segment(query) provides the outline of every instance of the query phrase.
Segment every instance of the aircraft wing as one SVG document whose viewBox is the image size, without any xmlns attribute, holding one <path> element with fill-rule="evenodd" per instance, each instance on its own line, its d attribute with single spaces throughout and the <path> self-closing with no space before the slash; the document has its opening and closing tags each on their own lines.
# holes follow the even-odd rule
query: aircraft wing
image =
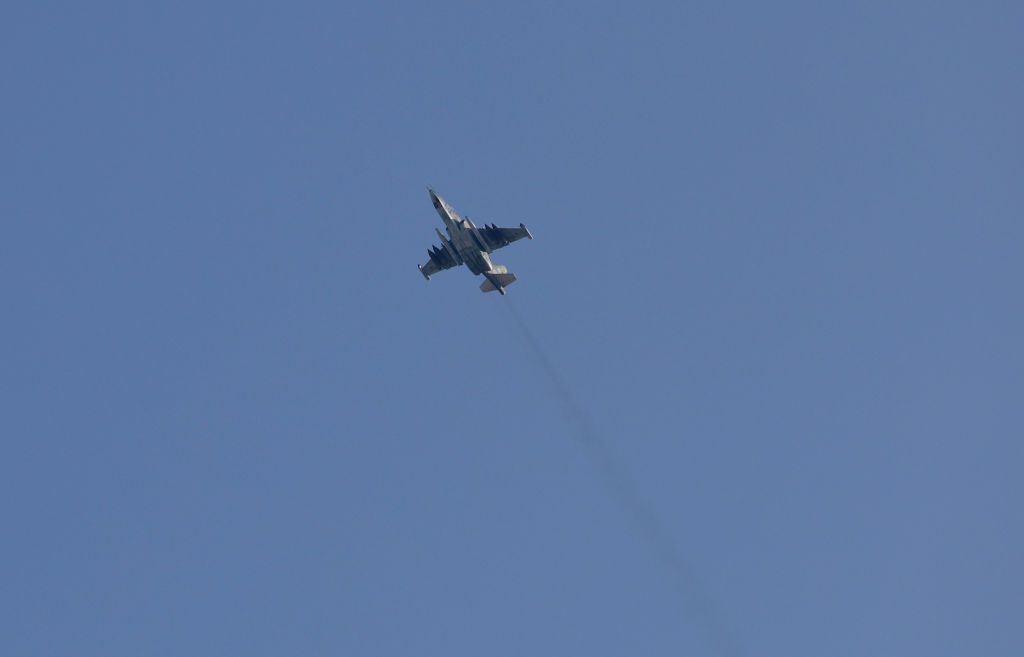
<svg viewBox="0 0 1024 657">
<path fill-rule="evenodd" d="M 532 239 L 532 235 L 526 227 L 522 224 L 517 228 L 504 228 L 491 224 L 477 228 L 492 251 L 497 250 L 513 242 L 523 238 Z"/>
<path fill-rule="evenodd" d="M 428 280 L 431 275 L 443 270 L 458 266 L 461 263 L 453 258 L 450 254 L 447 249 L 433 246 L 428 251 L 429 259 L 426 264 L 419 266 L 420 271 Z"/>
</svg>

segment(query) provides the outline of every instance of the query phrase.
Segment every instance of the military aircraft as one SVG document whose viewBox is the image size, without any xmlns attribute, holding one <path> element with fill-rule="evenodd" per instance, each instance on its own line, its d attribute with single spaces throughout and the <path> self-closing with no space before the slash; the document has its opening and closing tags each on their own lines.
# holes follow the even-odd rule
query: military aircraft
<svg viewBox="0 0 1024 657">
<path fill-rule="evenodd" d="M 515 282 L 516 277 L 503 266 L 492 263 L 489 254 L 522 238 L 534 239 L 529 230 L 521 223 L 518 228 L 502 228 L 491 224 L 478 227 L 467 217 L 463 218 L 441 197 L 433 190 L 428 188 L 433 205 L 446 226 L 448 238 L 435 228 L 442 247 L 433 246 L 428 251 L 429 259 L 426 264 L 418 266 L 421 273 L 427 280 L 436 272 L 465 264 L 474 275 L 483 275 L 486 279 L 479 287 L 484 292 L 497 291 L 504 296 L 506 286 Z"/>
</svg>

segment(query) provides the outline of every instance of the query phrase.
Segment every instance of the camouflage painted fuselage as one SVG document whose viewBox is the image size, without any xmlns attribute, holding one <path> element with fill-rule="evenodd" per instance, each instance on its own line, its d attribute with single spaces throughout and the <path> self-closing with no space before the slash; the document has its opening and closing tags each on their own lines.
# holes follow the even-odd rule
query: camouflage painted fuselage
<svg viewBox="0 0 1024 657">
<path fill-rule="evenodd" d="M 488 280 L 480 286 L 483 291 L 498 291 L 505 295 L 505 288 L 516 280 L 514 275 L 508 272 L 504 266 L 494 264 L 489 256 L 492 252 L 524 237 L 532 240 L 532 236 L 522 223 L 519 228 L 500 228 L 494 225 L 477 226 L 467 217 L 463 218 L 441 197 L 433 191 L 429 190 L 432 203 L 445 225 L 447 237 L 435 228 L 442 247 L 434 247 L 427 252 L 430 258 L 426 265 L 419 266 L 421 272 L 427 280 L 433 273 L 463 264 L 475 275 L 482 275 Z"/>
</svg>

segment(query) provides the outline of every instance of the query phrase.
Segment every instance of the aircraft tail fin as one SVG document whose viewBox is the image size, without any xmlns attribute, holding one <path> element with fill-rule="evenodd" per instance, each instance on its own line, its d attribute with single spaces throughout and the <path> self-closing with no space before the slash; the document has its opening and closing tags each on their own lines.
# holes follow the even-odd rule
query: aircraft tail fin
<svg viewBox="0 0 1024 657">
<path fill-rule="evenodd" d="M 504 288 L 511 284 L 517 280 L 514 274 L 506 272 L 496 273 L 489 273 L 485 273 L 486 279 L 480 286 L 481 291 L 485 292 L 489 292 L 497 290 L 504 295 Z"/>
</svg>

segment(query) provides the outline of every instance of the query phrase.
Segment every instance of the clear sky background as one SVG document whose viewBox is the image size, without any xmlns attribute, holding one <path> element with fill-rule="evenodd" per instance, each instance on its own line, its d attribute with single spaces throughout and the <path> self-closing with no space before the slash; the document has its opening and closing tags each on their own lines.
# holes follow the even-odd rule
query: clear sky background
<svg viewBox="0 0 1024 657">
<path fill-rule="evenodd" d="M 1020 2 L 528 3 L 6 2 L 0 10 L 0 288 L 3 300 L 0 437 L 0 653 L 15 656 L 545 655 L 1012 656 L 1024 654 L 1022 426 L 1024 419 L 1024 183 L 1024 6 Z M 428 202 L 427 184 L 476 221 L 529 226 L 536 236 L 497 254 L 520 277 L 506 298 L 481 294 L 465 269 L 423 280 L 416 270 L 441 223 Z M 604 458 L 633 481 L 636 507 L 579 438 L 602 440 Z M 634 512 L 639 507 L 676 546 L 671 565 Z M 514 321 L 509 303 L 550 363 L 548 371 Z"/>
</svg>

